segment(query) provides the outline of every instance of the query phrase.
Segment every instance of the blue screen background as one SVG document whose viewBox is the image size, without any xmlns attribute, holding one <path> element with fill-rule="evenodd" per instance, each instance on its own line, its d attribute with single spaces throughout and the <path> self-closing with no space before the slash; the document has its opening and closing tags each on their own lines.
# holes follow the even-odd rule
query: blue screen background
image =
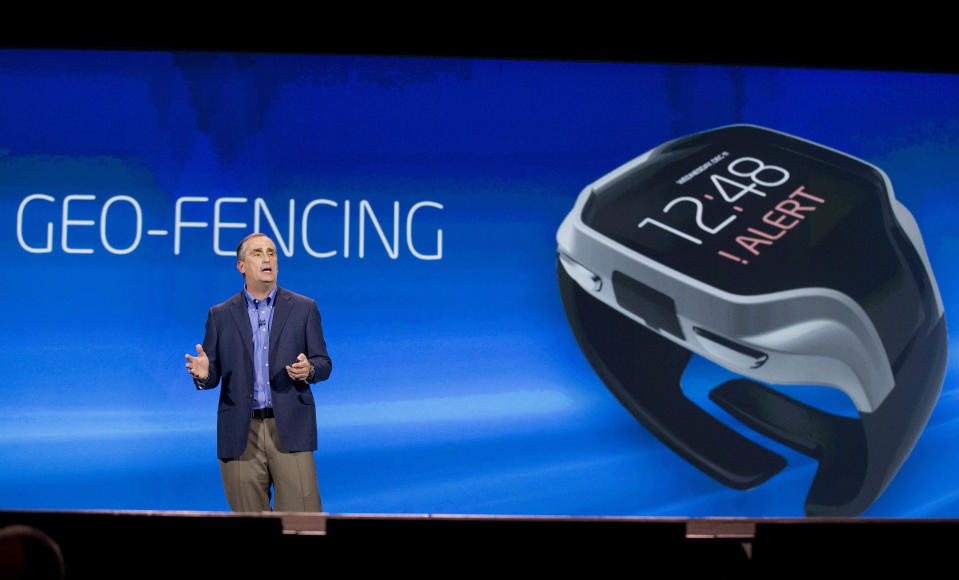
<svg viewBox="0 0 959 580">
<path fill-rule="evenodd" d="M 219 213 L 218 249 L 229 253 L 253 227 L 259 197 L 275 223 L 275 232 L 261 210 L 261 229 L 279 242 L 279 285 L 317 299 L 333 364 L 331 380 L 315 385 L 320 443 L 316 458 L 324 509 L 337 513 L 436 513 L 677 516 L 800 516 L 817 463 L 741 427 L 741 432 L 786 456 L 790 467 L 764 485 L 746 492 L 727 489 L 674 455 L 632 418 L 594 375 L 569 330 L 556 286 L 555 232 L 584 185 L 668 139 L 740 121 L 775 128 L 849 153 L 883 168 L 919 224 L 948 314 L 956 311 L 959 279 L 955 264 L 959 152 L 959 75 L 618 63 L 353 57 L 312 55 L 0 50 L 0 248 L 5 259 L 0 392 L 7 414 L 0 426 L 0 509 L 227 510 L 215 456 L 217 391 L 197 393 L 184 369 L 184 358 L 202 338 L 207 308 L 238 293 L 243 283 L 232 256 L 216 254 L 214 223 Z M 956 356 L 952 354 L 940 401 L 915 449 L 887 490 L 864 515 L 876 517 L 958 517 L 959 465 L 952 452 L 958 429 Z M 695 357 L 682 385 L 689 397 L 736 427 L 705 395 L 730 373 Z M 837 390 L 792 387 L 822 406 L 847 414 L 852 406 Z M 321 198 L 308 215 L 306 245 L 331 257 L 314 258 L 303 243 L 303 208 Z M 182 226 L 178 254 L 173 240 L 179 202 Z"/>
</svg>

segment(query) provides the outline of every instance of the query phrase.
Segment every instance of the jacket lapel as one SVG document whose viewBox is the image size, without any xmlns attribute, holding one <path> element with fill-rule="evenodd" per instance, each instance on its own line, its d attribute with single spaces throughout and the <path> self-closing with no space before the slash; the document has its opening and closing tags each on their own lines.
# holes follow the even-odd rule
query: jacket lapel
<svg viewBox="0 0 959 580">
<path fill-rule="evenodd" d="M 253 356 L 252 349 L 252 332 L 245 298 L 242 292 L 233 297 L 230 302 L 230 310 L 246 354 L 252 365 Z"/>
<path fill-rule="evenodd" d="M 279 338 L 288 319 L 292 311 L 292 298 L 289 293 L 281 288 L 277 288 L 276 299 L 276 303 L 274 307 L 273 319 L 270 331 L 270 343 L 269 356 L 271 363 L 274 363 Z M 294 361 L 287 361 L 282 364 L 290 364 Z"/>
</svg>

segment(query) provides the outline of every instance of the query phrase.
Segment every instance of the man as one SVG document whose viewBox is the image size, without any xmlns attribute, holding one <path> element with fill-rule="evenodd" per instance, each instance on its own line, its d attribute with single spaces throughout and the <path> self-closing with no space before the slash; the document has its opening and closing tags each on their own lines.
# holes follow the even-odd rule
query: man
<svg viewBox="0 0 959 580">
<path fill-rule="evenodd" d="M 274 508 L 278 511 L 321 511 L 313 451 L 318 447 L 314 400 L 309 384 L 328 379 L 331 369 L 317 307 L 313 300 L 278 287 L 276 248 L 271 238 L 255 232 L 242 240 L 237 249 L 237 268 L 246 281 L 240 294 L 209 310 L 203 344 L 196 346 L 197 356 L 186 355 L 186 367 L 198 389 L 212 389 L 221 381 L 217 427 L 217 447 L 222 479 L 229 504 L 234 511 L 270 511 L 270 486 L 275 493 Z"/>
</svg>

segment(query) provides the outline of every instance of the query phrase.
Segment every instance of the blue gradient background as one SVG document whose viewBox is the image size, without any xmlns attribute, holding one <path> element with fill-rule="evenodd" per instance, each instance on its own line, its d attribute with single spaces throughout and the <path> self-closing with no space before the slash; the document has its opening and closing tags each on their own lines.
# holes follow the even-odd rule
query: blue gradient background
<svg viewBox="0 0 959 580">
<path fill-rule="evenodd" d="M 959 75 L 663 65 L 312 56 L 116 52 L 0 51 L 0 244 L 5 265 L 0 392 L 7 417 L 0 424 L 0 509 L 98 509 L 227 510 L 215 457 L 216 392 L 196 392 L 183 369 L 183 355 L 201 341 L 207 307 L 238 293 L 242 283 L 233 259 L 213 254 L 212 228 L 183 230 L 183 251 L 174 256 L 172 234 L 175 199 L 184 196 L 209 196 L 208 204 L 190 204 L 185 218 L 212 222 L 214 199 L 248 197 L 248 204 L 224 204 L 224 221 L 246 221 L 251 228 L 223 230 L 222 248 L 231 249 L 252 227 L 253 197 L 263 197 L 284 233 L 288 200 L 296 199 L 296 218 L 312 198 L 351 202 L 351 256 L 342 256 L 342 216 L 329 208 L 314 210 L 309 242 L 317 249 L 339 249 L 335 258 L 313 259 L 302 249 L 298 220 L 293 257 L 280 256 L 279 284 L 318 300 L 334 368 L 331 380 L 316 386 L 319 432 L 317 463 L 324 508 L 332 512 L 694 516 L 800 516 L 816 463 L 742 428 L 741 432 L 786 455 L 790 467 L 759 488 L 744 492 L 727 489 L 681 460 L 651 436 L 611 396 L 584 360 L 566 323 L 555 280 L 555 231 L 583 186 L 622 163 L 671 138 L 739 121 L 768 126 L 843 150 L 884 168 L 921 227 L 947 312 L 957 312 L 956 226 L 959 155 Z M 864 515 L 879 517 L 958 517 L 957 372 L 953 354 L 940 401 L 912 455 L 882 497 Z M 428 199 L 444 206 L 417 213 L 414 242 L 423 253 L 435 250 L 437 228 L 443 229 L 443 258 L 432 262 L 413 258 L 400 240 L 400 256 L 392 261 L 369 230 L 365 258 L 357 257 L 355 216 L 360 200 L 368 200 L 382 225 L 391 224 L 392 202 L 400 201 L 402 221 L 411 204 Z M 130 195 L 143 207 L 143 228 L 170 228 L 168 237 L 147 237 L 128 255 L 109 254 L 99 242 L 100 207 L 112 195 Z M 697 357 L 684 378 L 684 391 L 707 409 L 736 426 L 705 395 L 729 373 Z M 96 220 L 94 227 L 71 226 L 70 246 L 94 248 L 92 255 L 65 254 L 60 245 L 62 199 L 71 194 L 95 195 L 97 200 L 72 202 L 69 218 Z M 22 232 L 30 245 L 43 245 L 46 221 L 55 224 L 52 253 L 30 254 L 18 244 L 16 219 L 19 202 L 37 192 L 57 199 L 28 205 Z M 108 239 L 119 248 L 133 240 L 130 207 L 118 202 L 109 213 Z M 850 405 L 836 390 L 791 387 L 826 408 L 848 413 Z"/>
</svg>

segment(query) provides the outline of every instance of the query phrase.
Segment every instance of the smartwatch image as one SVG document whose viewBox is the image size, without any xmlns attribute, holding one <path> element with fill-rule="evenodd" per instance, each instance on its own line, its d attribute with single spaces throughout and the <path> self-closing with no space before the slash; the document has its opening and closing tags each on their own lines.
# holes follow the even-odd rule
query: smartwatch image
<svg viewBox="0 0 959 580">
<path fill-rule="evenodd" d="M 947 335 L 942 303 L 916 221 L 896 198 L 886 173 L 869 163 L 830 148 L 767 128 L 739 124 L 687 136 L 662 144 L 585 187 L 557 232 L 559 288 L 569 324 L 586 358 L 605 385 L 642 425 L 689 463 L 735 490 L 757 487 L 786 466 L 784 457 L 740 435 L 684 396 L 679 381 L 693 352 L 741 376 L 711 389 L 709 398 L 749 428 L 817 460 L 819 466 L 805 502 L 806 516 L 858 516 L 874 502 L 900 469 L 923 429 L 941 391 L 947 360 Z M 822 385 L 842 390 L 854 404 L 858 418 L 831 414 L 765 385 Z"/>
</svg>

